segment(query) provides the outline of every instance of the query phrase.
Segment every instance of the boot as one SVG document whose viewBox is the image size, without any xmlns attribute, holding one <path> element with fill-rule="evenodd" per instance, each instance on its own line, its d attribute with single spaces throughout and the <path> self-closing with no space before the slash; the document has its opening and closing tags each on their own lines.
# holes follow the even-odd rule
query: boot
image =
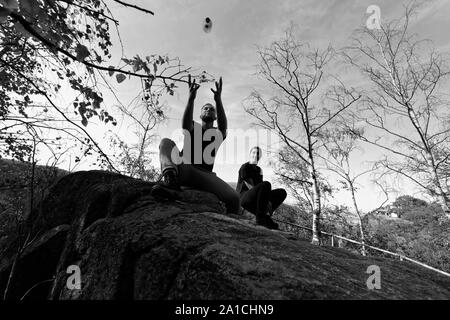
<svg viewBox="0 0 450 320">
<path fill-rule="evenodd" d="M 277 223 L 272 220 L 271 217 L 266 214 L 260 214 L 256 216 L 256 223 L 257 225 L 261 225 L 269 229 L 278 230 L 279 227 Z"/>
<path fill-rule="evenodd" d="M 176 169 L 166 169 L 163 173 L 161 179 L 157 184 L 152 187 L 151 191 L 151 195 L 158 198 L 169 199 L 174 199 L 176 191 L 182 191 L 179 184 L 178 175 Z"/>
</svg>

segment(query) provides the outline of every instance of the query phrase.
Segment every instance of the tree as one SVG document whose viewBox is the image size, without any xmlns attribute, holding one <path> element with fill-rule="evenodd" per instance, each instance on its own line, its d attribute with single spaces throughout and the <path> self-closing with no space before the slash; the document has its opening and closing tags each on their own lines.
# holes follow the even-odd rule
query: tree
<svg viewBox="0 0 450 320">
<path fill-rule="evenodd" d="M 280 182 L 284 185 L 297 201 L 297 207 L 304 212 L 312 212 L 314 209 L 314 193 L 311 182 L 309 180 L 309 173 L 307 164 L 294 153 L 291 148 L 285 146 L 278 152 L 277 157 L 278 163 L 272 163 L 275 167 L 274 172 Z M 317 177 L 322 203 L 326 202 L 333 194 L 333 188 L 319 172 Z"/>
<path fill-rule="evenodd" d="M 113 16 L 106 3 L 99 0 L 0 0 L 0 140 L 2 144 L 1 153 L 21 159 L 31 148 L 29 140 L 21 138 L 22 126 L 35 126 L 43 137 L 47 131 L 56 129 L 61 130 L 61 126 L 55 126 L 56 121 L 71 127 L 64 132 L 84 146 L 86 155 L 92 151 L 98 152 L 109 167 L 114 168 L 113 164 L 99 146 L 84 128 L 93 117 L 97 117 L 101 122 L 116 124 L 115 118 L 105 109 L 103 95 L 99 87 L 108 87 L 114 95 L 112 79 L 121 83 L 129 77 L 145 82 L 147 91 L 173 93 L 177 82 L 184 82 L 190 68 L 184 67 L 178 59 L 173 59 L 163 55 L 151 54 L 144 57 L 137 55 L 128 59 L 122 56 L 119 65 L 113 66 L 107 62 L 111 57 L 111 25 L 117 28 L 119 23 Z M 69 115 L 73 113 L 59 105 L 55 99 L 65 88 L 64 95 L 74 96 L 73 110 L 80 120 L 74 120 Z M 151 11 L 122 1 L 110 0 L 146 14 L 154 15 Z"/>
<path fill-rule="evenodd" d="M 419 207 L 425 207 L 429 205 L 426 201 L 408 195 L 404 195 L 396 198 L 396 199 L 391 205 L 391 207 L 395 210 L 399 217 L 402 217 L 405 212 L 412 210 Z"/>
<path fill-rule="evenodd" d="M 450 269 L 450 221 L 446 221 L 440 222 L 439 220 L 443 213 L 441 206 L 436 203 L 429 203 L 411 196 L 407 195 L 396 198 L 394 203 L 397 207 L 402 219 L 388 219 L 383 216 L 369 215 L 370 221 L 367 228 L 367 235 L 370 240 L 372 245 L 378 247 L 389 250 L 419 261 L 449 273 Z M 378 255 L 377 251 L 373 251 L 373 255 Z"/>
<path fill-rule="evenodd" d="M 138 136 L 138 142 L 130 145 L 125 142 L 117 135 L 111 136 L 111 142 L 113 149 L 117 149 L 116 157 L 117 167 L 120 172 L 134 178 L 137 178 L 146 181 L 155 181 L 159 175 L 159 171 L 153 165 L 151 159 L 150 154 L 146 149 L 153 139 L 153 135 L 149 135 L 150 130 L 147 128 L 144 129 L 144 136 Z M 149 134 L 147 137 L 146 134 Z"/>
<path fill-rule="evenodd" d="M 358 204 L 356 195 L 358 188 L 358 179 L 367 174 L 376 170 L 373 168 L 359 172 L 354 171 L 350 162 L 351 155 L 357 148 L 357 135 L 353 134 L 353 132 L 358 132 L 358 134 L 362 134 L 362 129 L 353 128 L 351 132 L 345 129 L 334 128 L 334 130 L 323 130 L 321 134 L 325 142 L 324 145 L 327 151 L 326 156 L 324 159 L 326 168 L 338 176 L 338 181 L 343 189 L 349 191 L 351 196 L 353 207 L 358 218 L 358 224 L 362 245 L 362 255 L 366 256 L 366 249 L 365 245 L 366 239 L 363 223 L 363 216 Z M 388 199 L 387 193 L 385 191 L 386 199 L 380 206 L 381 207 L 386 203 Z"/>
<path fill-rule="evenodd" d="M 274 132 L 279 136 L 283 144 L 302 164 L 302 170 L 308 170 L 308 182 L 311 188 L 313 209 L 312 211 L 313 219 L 312 227 L 313 231 L 312 243 L 320 244 L 320 228 L 319 221 L 321 212 L 322 200 L 320 188 L 319 175 L 317 168 L 318 153 L 323 152 L 319 132 L 329 126 L 334 118 L 359 99 L 351 90 L 344 89 L 344 92 L 328 99 L 330 106 L 322 107 L 320 100 L 323 96 L 318 89 L 322 83 L 326 66 L 333 57 L 333 50 L 329 47 L 324 50 L 311 49 L 309 45 L 301 43 L 295 39 L 292 28 L 286 32 L 285 37 L 258 51 L 259 59 L 258 75 L 265 80 L 274 96 L 268 100 L 264 99 L 262 95 L 256 91 L 252 93 L 248 100 L 249 105 L 245 106 L 246 111 L 258 120 L 258 125 Z M 341 89 L 334 85 L 331 89 L 335 93 Z"/>
<path fill-rule="evenodd" d="M 450 74 L 446 57 L 433 49 L 429 41 L 419 40 L 414 35 L 410 35 L 408 29 L 411 18 L 418 8 L 415 4 L 405 7 L 404 19 L 391 21 L 382 25 L 380 30 L 363 28 L 356 31 L 352 45 L 344 49 L 343 53 L 348 63 L 357 68 L 369 82 L 360 110 L 355 114 L 355 118 L 369 128 L 364 135 L 356 133 L 363 142 L 377 146 L 390 154 L 377 163 L 388 172 L 405 177 L 439 201 L 447 217 L 450 219 L 448 173 L 450 151 L 449 146 L 450 133 L 448 105 L 444 85 Z"/>
<path fill-rule="evenodd" d="M 144 56 L 134 55 L 131 59 L 121 55 L 119 64 L 111 65 L 111 26 L 118 27 L 118 21 L 114 18 L 105 1 L 98 0 L 0 0 L 0 157 L 7 156 L 23 160 L 31 155 L 33 173 L 35 167 L 37 151 L 36 146 L 46 145 L 53 154 L 55 162 L 67 149 L 57 151 L 64 147 L 62 135 L 77 141 L 82 147 L 83 155 L 90 155 L 94 152 L 99 154 L 103 164 L 112 170 L 116 170 L 113 162 L 84 128 L 96 117 L 102 122 L 116 124 L 116 120 L 105 106 L 104 99 L 104 88 L 109 89 L 109 93 L 116 97 L 114 85 L 122 83 L 128 78 L 141 83 L 143 101 L 139 101 L 139 108 L 144 106 L 158 118 L 162 117 L 153 99 L 167 93 L 173 96 L 177 82 L 184 82 L 191 69 L 182 65 L 179 59 L 170 58 L 166 55 L 150 54 Z M 26 241 L 20 241 L 16 261 L 35 234 L 31 235 L 26 222 L 20 224 L 26 236 Z M 143 13 L 153 15 L 151 11 L 128 3 L 124 1 L 110 0 Z M 30 180 L 29 211 L 33 210 L 33 198 L 35 191 L 34 172 Z M 71 100 L 70 108 L 62 106 L 58 101 L 63 96 Z M 149 141 L 144 136 L 138 163 L 145 156 L 144 148 Z M 202 73 L 197 75 L 199 82 L 208 81 L 206 75 Z M 146 125 L 147 135 L 152 126 Z M 74 120 L 72 113 L 79 117 Z M 13 267 L 11 281 L 15 272 Z"/>
</svg>

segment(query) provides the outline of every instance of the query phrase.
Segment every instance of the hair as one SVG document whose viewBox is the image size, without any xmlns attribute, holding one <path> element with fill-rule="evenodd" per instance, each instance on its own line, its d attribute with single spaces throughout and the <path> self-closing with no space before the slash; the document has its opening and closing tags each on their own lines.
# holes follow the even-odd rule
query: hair
<svg viewBox="0 0 450 320">
<path fill-rule="evenodd" d="M 206 102 L 206 104 L 205 102 L 201 108 L 202 110 L 206 105 L 210 105 L 214 107 L 215 109 L 214 105 L 208 102 Z"/>
<path fill-rule="evenodd" d="M 262 150 L 259 146 L 255 146 L 250 149 L 250 153 L 255 149 L 259 150 L 258 151 L 259 159 L 262 155 Z"/>
</svg>

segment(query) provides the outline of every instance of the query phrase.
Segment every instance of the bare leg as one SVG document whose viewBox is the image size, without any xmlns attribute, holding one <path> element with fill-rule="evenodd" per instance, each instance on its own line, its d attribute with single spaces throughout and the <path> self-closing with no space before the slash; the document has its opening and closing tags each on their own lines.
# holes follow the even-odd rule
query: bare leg
<svg viewBox="0 0 450 320">
<path fill-rule="evenodd" d="M 174 141 L 167 138 L 163 138 L 160 143 L 159 148 L 159 153 L 161 169 L 161 172 L 164 173 L 164 171 L 170 168 L 178 171 L 177 165 L 181 163 L 181 158 L 179 155 L 179 150 Z"/>
</svg>

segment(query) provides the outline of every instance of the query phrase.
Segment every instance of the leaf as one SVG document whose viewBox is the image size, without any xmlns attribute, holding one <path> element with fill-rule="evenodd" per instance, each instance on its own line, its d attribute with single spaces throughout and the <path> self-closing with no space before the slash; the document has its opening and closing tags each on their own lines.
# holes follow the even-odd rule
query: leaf
<svg viewBox="0 0 450 320">
<path fill-rule="evenodd" d="M 133 72 L 137 72 L 141 70 L 142 69 L 142 65 L 141 61 L 136 59 L 133 64 Z"/>
<path fill-rule="evenodd" d="M 87 126 L 88 122 L 86 118 L 83 118 L 81 122 L 83 125 L 83 126 Z"/>
<path fill-rule="evenodd" d="M 77 60 L 81 62 L 90 55 L 89 50 L 84 45 L 78 44 L 75 50 L 76 50 Z"/>
<path fill-rule="evenodd" d="M 110 77 L 111 76 L 113 75 L 115 71 L 113 70 L 109 70 L 108 72 Z M 109 66 L 108 68 L 114 69 L 114 66 Z"/>
<path fill-rule="evenodd" d="M 116 77 L 117 82 L 119 83 L 123 82 L 126 78 L 126 77 L 125 75 L 120 73 L 121 74 L 117 74 Z"/>
<path fill-rule="evenodd" d="M 4 8 L 11 10 L 15 10 L 19 9 L 19 4 L 18 0 L 0 0 L 0 4 L 2 4 Z"/>
<path fill-rule="evenodd" d="M 20 0 L 20 11 L 28 14 L 33 16 L 38 13 L 39 13 L 39 9 L 40 9 L 38 1 L 34 0 Z"/>
<path fill-rule="evenodd" d="M 126 58 L 122 58 L 122 61 L 126 63 L 127 64 L 131 64 L 131 60 Z"/>
<path fill-rule="evenodd" d="M 32 37 L 32 36 L 24 27 L 20 22 L 16 22 L 14 25 L 14 27 L 18 33 L 19 33 L 26 38 Z"/>
<path fill-rule="evenodd" d="M 0 8 L 0 23 L 6 22 L 7 20 L 8 15 L 9 17 L 10 11 L 8 9 L 1 7 Z"/>
</svg>

